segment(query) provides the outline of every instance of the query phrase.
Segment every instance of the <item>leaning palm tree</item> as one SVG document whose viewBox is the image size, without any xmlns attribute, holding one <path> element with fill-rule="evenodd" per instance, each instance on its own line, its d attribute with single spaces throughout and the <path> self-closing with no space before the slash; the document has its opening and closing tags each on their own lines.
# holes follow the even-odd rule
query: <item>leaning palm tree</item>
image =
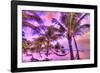
<svg viewBox="0 0 100 73">
<path fill-rule="evenodd" d="M 36 52 L 37 52 L 41 55 L 39 56 L 42 57 L 40 52 L 43 51 L 43 47 L 44 49 L 43 44 L 44 46 L 46 41 L 45 37 L 41 36 L 39 37 L 33 40 L 35 41 L 32 42 L 33 46 L 31 49 L 31 51 Z"/>
<path fill-rule="evenodd" d="M 53 22 L 59 25 L 61 30 L 61 33 L 65 33 L 66 31 L 66 36 L 65 36 L 68 40 L 70 52 L 70 59 L 72 60 L 76 59 L 74 57 L 73 49 L 72 46 L 73 48 L 72 43 L 72 37 L 74 40 L 76 49 L 77 55 L 76 55 L 78 60 L 79 58 L 80 60 L 80 57 L 77 44 L 75 38 L 76 35 L 79 31 L 80 33 L 80 30 L 85 29 L 90 27 L 90 24 L 88 24 L 80 25 L 80 23 L 84 18 L 84 17 L 88 15 L 86 12 L 83 16 L 81 13 L 61 13 L 61 19 L 62 23 L 59 22 L 55 19 L 53 19 Z M 82 32 L 83 31 L 81 31 L 81 32 Z"/>
<path fill-rule="evenodd" d="M 51 44 L 51 42 L 56 41 L 61 37 L 63 36 L 61 35 L 63 34 L 59 33 L 59 29 L 56 28 L 52 26 L 47 26 L 46 29 L 47 27 L 47 32 L 46 30 L 45 34 L 42 35 L 37 38 L 33 41 L 33 43 L 35 46 L 36 49 L 36 46 L 39 51 L 45 50 L 46 51 L 45 55 L 48 56 L 49 54 L 50 49 L 52 52 L 52 49 L 56 49 L 54 50 L 59 49 L 60 49 L 60 47 L 56 48 L 58 47 L 55 47 L 55 45 Z M 67 54 L 60 55 L 62 54 L 58 54 L 58 53 L 53 51 L 53 53 L 59 56 L 63 56 Z M 56 45 L 61 46 L 59 44 Z M 39 48 L 41 49 L 38 49 Z"/>
<path fill-rule="evenodd" d="M 49 55 L 49 51 L 52 47 L 53 48 L 55 47 L 50 43 L 53 41 L 58 40 L 56 39 L 60 38 L 61 35 L 58 33 L 54 33 L 59 31 L 57 30 L 59 29 L 52 27 L 54 26 L 49 26 L 48 25 L 47 30 L 43 36 L 41 37 L 44 37 L 44 44 L 47 51 L 46 53 L 47 57 Z M 42 42 L 43 42 L 43 41 L 42 40 Z"/>
<path fill-rule="evenodd" d="M 28 54 L 27 51 L 31 51 L 32 42 L 29 41 L 23 38 L 22 41 L 22 49 L 23 53 L 24 53 L 28 56 L 32 56 L 31 61 L 40 61 L 38 59 L 34 58 L 35 57 L 31 54 Z"/>
<path fill-rule="evenodd" d="M 22 13 L 22 23 L 23 27 L 21 28 L 28 27 L 30 28 L 34 31 L 33 34 L 37 34 L 38 32 L 38 35 L 41 35 L 40 31 L 39 33 L 40 29 L 40 28 L 34 25 L 34 23 L 30 23 L 29 21 L 32 21 L 30 20 L 34 21 L 38 22 L 36 23 L 42 24 L 43 22 L 41 18 L 39 17 L 41 16 L 37 16 L 39 15 L 35 12 L 31 10 L 23 10 Z M 23 46 L 23 52 L 28 53 L 25 51 L 30 50 L 32 53 L 34 49 L 35 51 L 36 49 L 35 50 L 36 46 L 33 50 L 33 46 L 32 48 L 33 44 L 32 40 L 30 44 L 27 40 L 27 37 L 24 41 L 25 32 L 23 30 L 22 33 L 23 39 L 22 37 L 23 42 L 22 40 Z M 39 59 L 35 59 L 32 54 L 32 61 L 35 60 L 37 61 Z M 39 44 L 37 47 L 38 47 L 41 45 Z"/>
</svg>

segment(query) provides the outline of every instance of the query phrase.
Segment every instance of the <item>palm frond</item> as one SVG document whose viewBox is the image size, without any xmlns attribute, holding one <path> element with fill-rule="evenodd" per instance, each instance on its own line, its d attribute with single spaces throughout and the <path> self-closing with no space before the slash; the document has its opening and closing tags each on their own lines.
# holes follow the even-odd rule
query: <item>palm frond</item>
<svg viewBox="0 0 100 73">
<path fill-rule="evenodd" d="M 60 30 L 52 25 L 50 26 L 46 26 L 47 30 L 57 31 Z"/>
<path fill-rule="evenodd" d="M 83 33 L 88 32 L 90 28 L 90 24 L 83 24 L 85 25 L 80 25 L 75 32 L 74 35 L 82 35 Z"/>
<path fill-rule="evenodd" d="M 38 27 L 28 22 L 24 21 L 23 20 L 23 24 L 22 22 L 23 26 L 31 27 L 30 28 L 34 29 L 38 28 Z"/>
<path fill-rule="evenodd" d="M 31 49 L 33 51 L 37 51 L 38 53 L 41 49 L 42 51 L 42 49 L 41 45 L 44 44 L 45 40 L 45 37 L 39 37 L 32 42 L 34 45 Z"/>
<path fill-rule="evenodd" d="M 53 18 L 52 19 L 52 23 L 54 23 L 60 26 L 60 30 L 64 30 L 62 31 L 63 33 L 66 29 L 67 32 L 67 27 L 64 25 L 65 23 L 64 24 L 60 23 L 57 19 Z"/>
<path fill-rule="evenodd" d="M 24 53 L 27 52 L 28 49 L 29 51 L 32 44 L 31 42 L 23 38 L 22 41 L 22 49 Z"/>
<path fill-rule="evenodd" d="M 33 35 L 36 34 L 42 35 L 42 33 L 40 31 L 40 27 L 38 27 L 31 23 L 24 21 L 23 22 L 23 27 L 30 27 L 32 29 L 32 33 Z"/>
<path fill-rule="evenodd" d="M 85 13 L 84 15 L 80 17 L 80 18 L 77 22 L 78 25 L 84 18 L 84 17 L 88 15 L 88 13 Z"/>
<path fill-rule="evenodd" d="M 82 24 L 84 25 L 80 25 L 79 29 L 84 28 L 90 28 L 90 24 Z"/>
<path fill-rule="evenodd" d="M 24 10 L 22 13 L 22 18 L 25 19 L 34 20 L 38 22 L 39 24 L 43 23 L 43 21 L 40 17 L 40 16 L 35 13 L 37 12 L 28 11 L 33 14 L 27 14 Z"/>
<path fill-rule="evenodd" d="M 66 18 L 66 17 L 65 13 L 61 13 L 61 15 L 60 19 L 63 24 L 65 24 Z"/>
</svg>

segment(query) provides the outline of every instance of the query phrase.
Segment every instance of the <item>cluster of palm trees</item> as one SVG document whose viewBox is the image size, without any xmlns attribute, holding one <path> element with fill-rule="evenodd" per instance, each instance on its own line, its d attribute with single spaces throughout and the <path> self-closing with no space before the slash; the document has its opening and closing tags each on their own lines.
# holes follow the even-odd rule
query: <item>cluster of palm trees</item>
<svg viewBox="0 0 100 73">
<path fill-rule="evenodd" d="M 90 24 L 85 24 L 81 25 L 81 22 L 85 17 L 89 15 L 88 13 L 82 13 L 66 12 L 61 12 L 60 20 L 59 22 L 56 18 L 52 18 L 51 22 L 54 23 L 60 27 L 59 29 L 53 26 L 54 25 L 47 26 L 43 25 L 44 23 L 44 22 L 41 17 L 37 14 L 37 12 L 30 10 L 32 11 L 28 11 L 32 14 L 27 14 L 26 11 L 24 11 L 22 12 L 23 16 L 22 14 L 23 20 L 23 27 L 28 27 L 32 28 L 33 31 L 34 29 L 33 37 L 35 33 L 36 34 L 37 34 L 40 36 L 36 38 L 32 41 L 31 42 L 26 39 L 23 38 L 22 40 L 23 42 L 23 52 L 27 52 L 27 50 L 30 50 L 32 52 L 38 52 L 42 58 L 41 51 L 46 51 L 45 55 L 48 56 L 49 56 L 49 51 L 55 52 L 53 53 L 59 56 L 66 55 L 67 55 L 63 47 L 63 49 L 60 48 L 62 47 L 57 40 L 60 38 L 64 38 L 68 39 L 69 51 L 70 56 L 70 60 L 78 59 L 82 59 L 81 58 L 79 54 L 79 51 L 76 39 L 75 40 L 75 36 L 81 32 L 84 32 L 84 30 L 88 28 L 89 30 Z M 41 25 L 39 26 L 35 26 L 33 22 L 33 24 L 26 21 L 27 20 L 33 20 L 37 22 L 39 24 Z M 73 40 L 75 45 L 76 50 L 76 59 L 75 56 L 73 50 L 72 40 Z M 58 43 L 55 45 L 51 44 L 51 42 L 52 42 L 55 41 Z M 59 49 L 62 53 L 62 55 L 58 53 L 58 51 Z M 21 33 L 23 34 L 24 37 L 25 32 Z M 52 49 L 56 51 L 57 52 L 52 51 Z M 44 32 L 43 34 L 41 31 L 41 30 Z M 48 60 L 47 57 L 46 60 Z M 81 31 L 82 29 L 83 31 Z"/>
</svg>

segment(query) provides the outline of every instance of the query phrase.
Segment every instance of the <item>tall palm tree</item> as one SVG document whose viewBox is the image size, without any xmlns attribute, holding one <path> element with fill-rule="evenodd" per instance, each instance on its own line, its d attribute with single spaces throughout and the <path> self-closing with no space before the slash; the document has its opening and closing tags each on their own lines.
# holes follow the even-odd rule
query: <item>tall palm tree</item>
<svg viewBox="0 0 100 73">
<path fill-rule="evenodd" d="M 68 40 L 70 52 L 70 59 L 73 60 L 75 59 L 73 51 L 73 50 L 72 46 L 73 48 L 72 43 L 72 39 L 73 37 L 74 41 L 76 49 L 77 55 L 76 55 L 78 60 L 79 58 L 80 60 L 80 57 L 78 49 L 77 43 L 75 39 L 76 34 L 79 32 L 80 32 L 81 29 L 85 29 L 90 27 L 90 24 L 89 24 L 80 25 L 80 22 L 89 14 L 85 13 L 83 16 L 81 13 L 75 13 L 69 12 L 71 13 L 61 13 L 61 19 L 62 23 L 61 23 L 55 19 L 53 19 L 53 22 L 59 25 L 61 30 L 62 30 L 61 33 L 62 33 L 66 32 L 66 36 L 65 36 Z M 82 31 L 81 30 L 81 32 L 82 32 Z"/>
<path fill-rule="evenodd" d="M 75 22 L 76 23 L 76 18 L 75 17 L 77 16 L 74 13 L 70 13 L 66 16 L 66 19 L 65 19 L 66 21 L 65 21 L 65 24 L 68 26 L 68 33 L 67 33 L 67 38 L 68 38 L 69 48 L 70 48 L 70 56 L 71 56 L 71 60 L 73 60 L 74 58 L 73 48 L 72 48 L 72 37 L 73 37 L 73 34 L 76 26 Z M 78 57 L 79 57 L 79 54 Z M 67 19 L 67 20 L 66 20 Z"/>
<path fill-rule="evenodd" d="M 74 39 L 74 43 L 75 43 L 76 51 L 77 53 L 76 53 L 77 59 L 80 59 L 79 51 L 78 51 L 78 47 L 75 39 L 75 35 L 79 30 L 84 28 L 86 29 L 86 28 L 89 28 L 90 26 L 89 24 L 80 25 L 80 23 L 84 19 L 85 16 L 89 15 L 87 13 L 83 15 L 79 18 L 79 14 L 76 13 L 70 13 L 69 16 L 67 17 L 68 20 L 68 17 L 70 17 L 70 19 L 67 21 L 67 24 L 68 24 L 68 34 L 67 35 L 68 35 L 68 40 L 70 45 L 71 43 L 70 41 L 72 41 L 72 37 Z M 73 57 L 71 59 L 75 59 Z M 72 53 L 71 56 L 72 56 Z M 78 18 L 79 18 L 79 19 Z M 71 48 L 71 47 L 70 47 Z"/>
</svg>

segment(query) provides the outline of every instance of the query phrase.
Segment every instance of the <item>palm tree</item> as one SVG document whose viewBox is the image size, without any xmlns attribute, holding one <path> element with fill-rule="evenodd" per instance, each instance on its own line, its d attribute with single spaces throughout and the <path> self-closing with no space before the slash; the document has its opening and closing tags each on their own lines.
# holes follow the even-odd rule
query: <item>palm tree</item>
<svg viewBox="0 0 100 73">
<path fill-rule="evenodd" d="M 33 20 L 40 24 L 44 23 L 43 22 L 41 18 L 39 18 L 41 17 L 37 15 L 37 13 L 31 10 L 23 10 L 22 13 L 22 23 L 23 27 L 21 28 L 27 27 L 31 28 L 34 32 L 33 34 L 37 34 L 38 32 L 38 35 L 41 35 L 40 31 L 39 33 L 40 29 L 40 28 L 34 25 L 34 23 L 30 23 L 27 21 Z M 33 42 L 26 41 L 28 40 L 23 38 L 22 37 L 23 42 L 22 40 L 23 46 L 22 44 L 23 48 L 22 46 L 23 50 L 23 52 L 27 53 L 27 50 L 30 50 L 33 54 L 33 50 L 36 51 L 38 50 L 34 48 L 40 48 L 40 44 L 38 45 L 36 46 L 38 47 L 33 48 L 35 47 L 31 47 L 33 46 Z M 35 59 L 32 54 L 32 59 L 30 60 L 35 61 L 35 60 L 38 61 L 38 59 Z M 23 30 L 22 32 L 22 36 L 24 37 L 25 36 L 25 32 Z M 38 51 L 39 53 L 39 50 Z M 41 57 L 41 54 L 40 55 Z"/>
<path fill-rule="evenodd" d="M 67 18 L 67 21 L 65 21 L 65 23 L 68 26 L 68 33 L 67 33 L 68 43 L 69 43 L 69 48 L 70 48 L 70 56 L 71 56 L 71 60 L 73 60 L 74 58 L 73 48 L 72 48 L 72 37 L 73 37 L 73 35 L 76 25 L 75 23 L 76 23 L 76 18 L 75 17 L 77 16 L 74 13 L 69 13 L 66 17 Z M 78 55 L 79 58 L 79 55 Z M 65 20 L 66 20 L 66 19 Z"/>
<path fill-rule="evenodd" d="M 63 36 L 61 35 L 63 34 L 59 33 L 59 29 L 56 28 L 52 26 L 45 26 L 46 29 L 47 27 L 47 31 L 44 32 L 46 33 L 42 35 L 34 40 L 33 43 L 35 46 L 34 45 L 35 49 L 36 49 L 40 51 L 44 50 L 43 49 L 47 52 L 44 54 L 48 57 L 50 49 L 52 52 L 53 47 L 55 49 L 60 49 L 60 47 L 56 48 L 58 47 L 54 47 L 57 45 L 52 45 L 51 42 L 56 41 L 58 40 L 56 39 L 58 39 Z M 60 55 L 62 54 L 56 54 L 58 53 L 53 51 L 53 53 L 59 56 L 63 56 L 67 54 Z M 57 46 L 60 46 L 58 43 Z M 43 46 L 42 47 L 42 45 L 43 45 Z M 34 48 L 33 47 L 33 49 L 34 49 Z M 39 48 L 40 48 L 40 49 L 39 50 Z"/>
<path fill-rule="evenodd" d="M 40 55 L 40 57 L 42 57 L 40 52 L 43 51 L 45 44 L 46 40 L 47 41 L 44 36 L 41 36 L 35 39 L 34 40 L 32 44 L 35 45 L 30 49 L 34 52 L 35 51 L 39 53 Z"/>
<path fill-rule="evenodd" d="M 47 54 L 48 55 L 49 48 L 48 47 L 52 47 L 50 43 L 51 41 L 56 39 L 60 36 L 62 35 L 58 34 L 55 34 L 54 36 L 54 32 L 57 31 L 58 31 L 58 29 L 53 27 L 54 26 L 48 26 L 50 27 L 45 26 L 40 26 L 38 27 L 33 24 L 28 22 L 27 20 L 34 20 L 38 22 L 40 24 L 44 23 L 43 22 L 43 20 L 38 16 L 36 12 L 28 10 L 29 11 L 23 10 L 22 12 L 23 18 L 22 16 L 23 20 L 23 27 L 29 27 L 33 29 L 34 30 L 34 34 L 39 34 L 39 36 L 42 36 L 45 37 L 46 40 L 44 40 L 45 41 L 44 45 L 45 43 L 46 48 L 48 48 L 47 51 L 46 55 Z M 42 37 L 42 41 L 41 40 L 41 37 L 35 40 L 37 42 L 33 43 L 36 45 L 35 47 L 35 49 L 33 47 L 32 50 L 34 49 L 35 51 L 36 48 L 36 47 L 39 48 L 41 48 L 41 44 L 42 43 L 40 42 L 43 42 L 43 38 Z M 41 33 L 41 28 L 42 30 L 43 28 L 44 32 L 46 32 L 45 35 Z M 48 31 L 46 31 L 45 30 L 44 27 L 47 28 Z M 24 31 L 23 34 L 21 35 L 24 35 Z M 40 51 L 39 49 L 37 50 Z M 27 13 L 28 12 L 30 13 Z M 36 44 L 39 44 L 37 45 Z"/>
<path fill-rule="evenodd" d="M 50 48 L 54 48 L 54 46 L 50 43 L 53 41 L 58 40 L 56 39 L 60 38 L 61 35 L 59 33 L 57 34 L 58 33 L 54 33 L 58 31 L 58 29 L 53 27 L 54 26 L 47 26 L 47 30 L 44 35 L 41 35 L 43 36 L 38 38 L 38 39 L 43 38 L 41 42 L 41 44 L 42 42 L 45 47 L 43 47 L 47 50 L 46 55 L 47 57 L 49 54 L 49 52 Z"/>
<path fill-rule="evenodd" d="M 79 14 L 75 13 L 70 13 L 69 16 L 70 18 L 68 22 L 67 20 L 68 28 L 68 41 L 72 41 L 72 37 L 74 40 L 75 45 L 76 49 L 77 54 L 76 52 L 77 59 L 80 59 L 80 57 L 77 44 L 75 38 L 75 34 L 81 29 L 85 28 L 85 29 L 90 27 L 90 25 L 88 24 L 80 25 L 80 21 L 81 23 L 82 19 L 84 19 L 84 17 L 88 15 L 87 13 L 83 15 L 81 15 L 83 16 L 79 18 Z M 73 57 L 70 59 L 75 59 Z M 79 19 L 80 20 L 77 19 L 78 17 Z M 68 43 L 71 44 L 71 42 Z M 67 17 L 67 19 L 68 19 L 68 18 Z M 71 53 L 71 55 L 72 55 L 72 54 Z"/>
<path fill-rule="evenodd" d="M 88 15 L 86 12 L 83 16 L 81 13 L 73 13 L 69 12 L 71 13 L 61 13 L 61 19 L 62 23 L 59 22 L 55 19 L 53 19 L 53 22 L 59 25 L 61 30 L 62 30 L 61 33 L 62 33 L 66 32 L 66 36 L 65 36 L 68 40 L 70 52 L 70 59 L 73 60 L 75 59 L 74 56 L 72 45 L 72 39 L 73 37 L 76 49 L 77 55 L 76 55 L 78 60 L 79 59 L 80 59 L 78 48 L 77 43 L 75 39 L 76 34 L 79 32 L 80 32 L 81 29 L 85 29 L 90 27 L 90 25 L 88 24 L 80 25 L 80 23 L 84 18 L 84 17 Z M 82 32 L 82 31 L 81 30 L 81 32 Z"/>
</svg>

